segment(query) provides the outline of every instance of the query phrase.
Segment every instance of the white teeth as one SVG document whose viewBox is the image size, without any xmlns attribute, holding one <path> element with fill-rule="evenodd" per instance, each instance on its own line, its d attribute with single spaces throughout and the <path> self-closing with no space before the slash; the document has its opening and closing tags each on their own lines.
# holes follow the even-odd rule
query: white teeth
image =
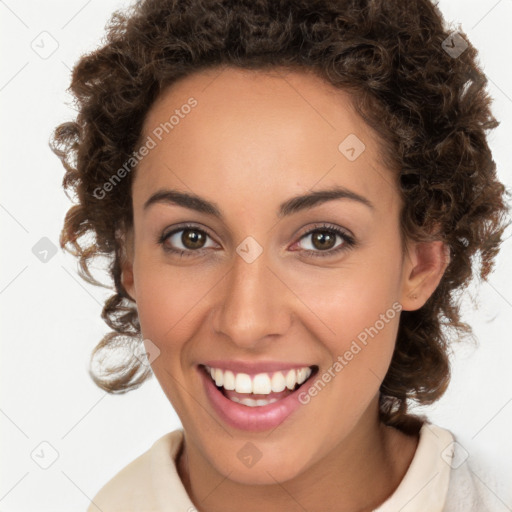
<svg viewBox="0 0 512 512">
<path fill-rule="evenodd" d="M 228 370 L 224 372 L 223 379 L 223 385 L 224 389 L 229 390 L 234 390 L 235 388 L 235 378 L 234 373 Z"/>
<path fill-rule="evenodd" d="M 261 373 L 257 374 L 252 377 L 248 374 L 244 373 L 235 373 L 229 370 L 224 370 L 217 368 L 206 367 L 207 371 L 215 382 L 216 386 L 223 387 L 227 390 L 233 390 L 238 393 L 267 395 L 273 392 L 280 392 L 286 389 L 293 390 L 297 384 L 301 385 L 309 378 L 312 372 L 311 368 L 305 367 L 269 373 Z"/>
<path fill-rule="evenodd" d="M 239 403 L 251 407 L 257 407 L 257 401 L 249 398 L 243 398 L 245 399 L 241 399 Z"/>
<path fill-rule="evenodd" d="M 302 368 L 298 370 L 297 371 L 297 381 L 299 385 L 306 381 L 308 379 L 311 374 L 312 370 L 308 367 L 309 368 Z"/>
<path fill-rule="evenodd" d="M 250 398 L 246 398 L 240 399 L 236 397 L 231 397 L 231 400 L 237 403 L 238 403 L 251 407 L 259 407 L 267 405 L 275 402 L 277 401 L 276 397 L 269 400 L 260 399 L 256 400 Z"/>
<path fill-rule="evenodd" d="M 294 388 L 297 381 L 296 378 L 296 371 L 292 369 L 290 370 L 289 370 L 286 376 L 286 387 L 291 390 Z"/>
<path fill-rule="evenodd" d="M 222 386 L 223 384 L 223 373 L 221 369 L 215 369 L 214 375 L 214 379 L 217 386 Z"/>
<path fill-rule="evenodd" d="M 235 391 L 239 393 L 252 393 L 252 384 L 251 379 L 249 375 L 244 373 L 237 373 L 235 380 Z"/>
<path fill-rule="evenodd" d="M 275 398 L 273 398 L 269 400 L 261 399 L 256 400 L 257 407 L 258 406 L 262 406 L 273 403 L 278 400 Z"/>
<path fill-rule="evenodd" d="M 282 372 L 275 372 L 272 377 L 271 383 L 271 387 L 273 392 L 279 392 L 283 391 L 286 387 L 286 382 Z"/>
<path fill-rule="evenodd" d="M 267 373 L 260 373 L 255 376 L 252 382 L 252 392 L 255 394 L 269 394 L 271 391 L 271 381 Z"/>
</svg>

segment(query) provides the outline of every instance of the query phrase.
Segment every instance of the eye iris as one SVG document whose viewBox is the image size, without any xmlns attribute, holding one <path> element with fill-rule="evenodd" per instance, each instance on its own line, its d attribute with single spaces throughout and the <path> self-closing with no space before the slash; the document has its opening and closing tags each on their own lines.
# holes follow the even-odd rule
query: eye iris
<svg viewBox="0 0 512 512">
<path fill-rule="evenodd" d="M 329 249 L 333 247 L 335 242 L 336 235 L 326 231 L 318 231 L 312 235 L 313 241 L 313 245 L 318 249 Z M 321 243 L 319 246 L 317 242 Z"/>
<path fill-rule="evenodd" d="M 204 244 L 205 238 L 204 234 L 196 230 L 190 229 L 184 229 L 182 236 L 182 242 L 184 246 L 190 249 L 195 249 L 200 248 Z"/>
</svg>

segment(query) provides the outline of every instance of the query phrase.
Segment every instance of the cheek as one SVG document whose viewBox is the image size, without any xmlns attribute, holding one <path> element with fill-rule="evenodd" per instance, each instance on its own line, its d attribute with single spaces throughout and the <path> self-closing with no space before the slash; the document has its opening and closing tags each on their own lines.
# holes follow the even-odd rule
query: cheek
<svg viewBox="0 0 512 512">
<path fill-rule="evenodd" d="M 137 306 L 142 332 L 145 337 L 164 343 L 174 339 L 178 340 L 187 338 L 187 334 L 184 330 L 191 330 L 194 310 L 205 293 L 204 284 L 193 271 L 183 271 L 183 269 L 176 269 L 160 264 L 153 264 L 141 259 L 141 264 L 135 266 L 135 285 L 137 293 Z"/>
<path fill-rule="evenodd" d="M 397 295 L 390 293 L 390 288 L 386 285 L 379 287 L 373 282 L 373 286 L 351 291 L 347 287 L 345 296 L 340 299 L 345 306 L 337 311 L 331 307 L 331 317 L 337 321 L 336 331 L 341 333 L 345 347 L 348 341 L 355 341 L 362 347 L 368 346 L 373 339 L 377 340 L 380 346 L 394 346 L 401 307 L 397 300 Z"/>
<path fill-rule="evenodd" d="M 145 260 L 139 259 L 142 263 L 134 268 L 134 276 L 137 293 L 137 309 L 143 338 L 151 340 L 160 350 L 158 357 L 151 364 L 153 372 L 163 390 L 180 417 L 186 414 L 186 407 L 181 389 L 185 378 L 183 371 L 183 358 L 188 352 L 187 342 L 193 337 L 199 323 L 197 316 L 197 308 L 204 293 L 200 285 L 191 275 L 162 264 L 154 264 L 149 259 Z"/>
<path fill-rule="evenodd" d="M 175 329 L 180 325 L 179 320 L 185 316 L 194 298 L 189 296 L 190 287 L 184 286 L 180 283 L 180 273 L 173 272 L 158 265 L 153 264 L 142 257 L 137 261 L 142 262 L 134 267 L 134 274 L 135 288 L 137 292 L 137 307 L 141 327 L 144 337 L 161 341 L 172 335 Z"/>
<path fill-rule="evenodd" d="M 331 348 L 330 352 L 338 354 L 346 349 L 347 343 L 359 337 L 364 343 L 365 334 L 370 330 L 375 335 L 375 327 L 382 332 L 382 337 L 394 340 L 400 307 L 398 303 L 400 276 L 398 265 L 380 266 L 361 265 L 357 264 L 338 269 L 312 273 L 305 279 L 301 276 L 300 281 L 296 276 L 288 275 L 287 280 L 294 292 L 308 308 L 309 314 L 304 313 L 301 317 L 315 333 L 318 338 L 323 340 Z"/>
<path fill-rule="evenodd" d="M 317 273 L 293 288 L 311 311 L 300 318 L 314 337 L 321 341 L 329 356 L 329 360 L 319 377 L 331 390 L 333 403 L 332 418 L 340 414 L 356 418 L 376 394 L 390 364 L 395 344 L 401 309 L 399 299 L 400 268 L 397 258 L 389 257 L 387 261 L 374 259 L 374 252 L 366 258 L 361 257 L 357 264 L 341 268 L 336 272 Z M 319 384 L 318 389 L 324 389 Z"/>
<path fill-rule="evenodd" d="M 388 290 L 379 290 L 374 288 L 370 292 L 348 293 L 344 296 L 338 296 L 338 306 L 325 305 L 326 322 L 336 334 L 322 339 L 333 361 L 338 362 L 333 369 L 337 374 L 344 375 L 340 381 L 345 389 L 372 388 L 376 391 L 385 375 L 392 357 L 398 328 L 401 306 L 397 301 L 393 302 Z"/>
</svg>

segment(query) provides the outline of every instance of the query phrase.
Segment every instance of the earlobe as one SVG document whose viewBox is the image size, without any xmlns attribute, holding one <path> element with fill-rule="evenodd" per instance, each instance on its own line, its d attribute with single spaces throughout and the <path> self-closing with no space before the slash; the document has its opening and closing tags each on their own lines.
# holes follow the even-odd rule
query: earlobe
<svg viewBox="0 0 512 512">
<path fill-rule="evenodd" d="M 447 267 L 450 261 L 449 248 L 443 241 L 433 241 L 431 242 L 414 242 L 409 245 L 409 249 L 404 260 L 404 270 L 401 302 L 403 310 L 408 311 L 416 310 L 422 307 L 434 292 L 442 278 Z"/>
</svg>

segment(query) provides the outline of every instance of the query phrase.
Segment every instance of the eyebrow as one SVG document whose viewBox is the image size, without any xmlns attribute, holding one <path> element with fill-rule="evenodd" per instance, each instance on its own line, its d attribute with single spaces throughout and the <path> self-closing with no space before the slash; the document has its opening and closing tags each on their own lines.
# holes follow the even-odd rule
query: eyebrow
<svg viewBox="0 0 512 512">
<path fill-rule="evenodd" d="M 366 198 L 358 194 L 343 187 L 338 186 L 327 189 L 320 190 L 290 198 L 281 204 L 278 211 L 278 217 L 280 218 L 291 215 L 300 211 L 307 210 L 326 202 L 339 199 L 346 199 L 357 202 L 364 205 L 373 210 L 375 209 L 374 205 Z M 144 204 L 143 210 L 147 210 L 152 205 L 157 203 L 172 204 L 193 210 L 202 213 L 216 217 L 220 220 L 225 220 L 217 204 L 192 193 L 182 192 L 176 190 L 166 189 L 162 189 L 153 194 Z"/>
</svg>

